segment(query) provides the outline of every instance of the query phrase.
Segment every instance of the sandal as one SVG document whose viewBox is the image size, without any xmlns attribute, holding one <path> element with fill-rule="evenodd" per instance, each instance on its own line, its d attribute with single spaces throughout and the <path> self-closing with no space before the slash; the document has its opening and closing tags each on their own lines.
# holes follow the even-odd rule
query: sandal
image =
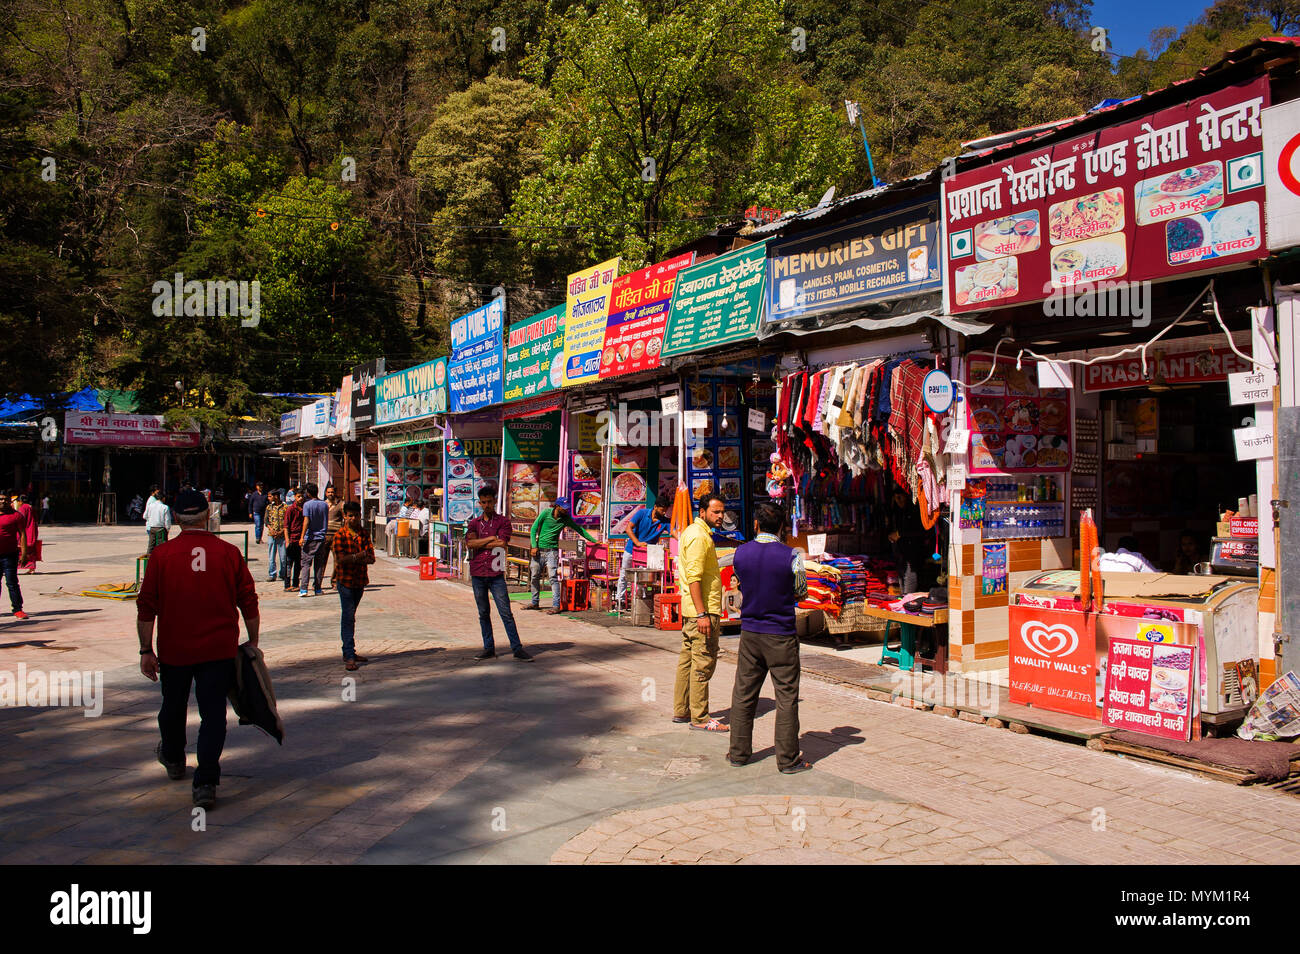
<svg viewBox="0 0 1300 954">
<path fill-rule="evenodd" d="M 698 730 L 714 732 L 728 732 L 730 728 L 715 718 L 705 723 L 692 723 L 690 728 L 694 730 Z"/>
</svg>

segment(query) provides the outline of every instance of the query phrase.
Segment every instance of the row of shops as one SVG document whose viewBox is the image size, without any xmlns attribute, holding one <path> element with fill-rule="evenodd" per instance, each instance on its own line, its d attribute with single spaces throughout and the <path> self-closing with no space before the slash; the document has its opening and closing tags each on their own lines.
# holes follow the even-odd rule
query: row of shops
<svg viewBox="0 0 1300 954">
<path fill-rule="evenodd" d="M 727 505 L 720 546 L 749 537 L 755 505 L 774 499 L 790 512 L 794 541 L 808 552 L 814 587 L 806 607 L 842 630 L 881 613 L 928 614 L 930 663 L 962 674 L 1005 670 L 1013 701 L 1182 738 L 1236 719 L 1276 682 L 1278 720 L 1288 720 L 1285 678 L 1297 665 L 1286 608 L 1289 487 L 1297 478 L 1277 463 L 1294 453 L 1297 256 L 1300 234 L 1296 43 L 1265 39 L 1180 84 L 1060 122 L 974 143 L 949 167 L 777 218 L 720 228 L 648 267 L 625 273 L 617 258 L 569 275 L 565 305 L 512 322 L 498 298 L 452 323 L 450 356 L 387 373 L 379 362 L 353 369 L 334 398 L 286 416 L 281 427 L 301 477 L 346 487 L 381 529 L 411 500 L 430 508 L 430 536 L 450 535 L 475 513 L 478 489 L 489 484 L 521 535 L 557 497 L 570 498 L 576 521 L 604 541 L 621 541 L 629 516 L 656 501 L 718 492 Z M 1147 573 L 1092 573 L 1096 548 Z M 636 559 L 671 571 L 672 547 Z"/>
</svg>

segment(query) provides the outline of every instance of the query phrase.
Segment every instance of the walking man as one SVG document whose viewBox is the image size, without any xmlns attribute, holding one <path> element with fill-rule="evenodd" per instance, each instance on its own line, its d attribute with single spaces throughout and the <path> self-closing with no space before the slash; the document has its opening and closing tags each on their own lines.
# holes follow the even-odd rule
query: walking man
<svg viewBox="0 0 1300 954">
<path fill-rule="evenodd" d="M 284 583 L 284 589 L 288 591 L 299 586 L 301 567 L 301 542 L 305 524 L 301 498 L 297 498 L 285 508 L 285 557 L 283 563 L 281 577 Z"/>
<path fill-rule="evenodd" d="M 268 495 L 262 482 L 258 481 L 253 492 L 248 496 L 249 510 L 254 527 L 255 543 L 261 545 L 264 526 L 265 513 L 268 503 Z"/>
<path fill-rule="evenodd" d="M 723 499 L 716 494 L 707 494 L 700 501 L 698 518 L 680 534 L 678 568 L 680 583 L 683 644 L 679 656 L 674 692 L 674 723 L 690 722 L 692 729 L 724 733 L 728 728 L 709 714 L 709 681 L 715 670 L 717 661 L 722 597 L 721 577 L 712 532 L 722 521 L 725 511 Z"/>
<path fill-rule="evenodd" d="M 260 620 L 255 584 L 238 548 L 205 530 L 209 506 L 204 495 L 192 490 L 179 493 L 173 507 L 182 530 L 176 539 L 160 544 L 149 561 L 137 600 L 137 622 L 142 674 L 154 682 L 161 679 L 162 703 L 158 719 L 161 739 L 155 753 L 171 779 L 184 779 L 187 711 L 192 683 L 201 717 L 197 745 L 198 765 L 193 778 L 193 805 L 212 808 L 220 778 L 220 758 L 225 742 L 227 693 L 234 682 L 239 637 L 238 614 L 242 613 L 250 644 L 258 644 Z M 158 652 L 153 647 L 155 620 L 158 626 Z"/>
<path fill-rule="evenodd" d="M 631 567 L 634 547 L 655 544 L 669 528 L 670 513 L 662 500 L 657 500 L 651 509 L 643 507 L 634 514 L 627 527 L 628 537 L 621 562 L 615 600 L 616 607 L 623 608 L 628 576 Z"/>
<path fill-rule="evenodd" d="M 268 583 L 277 580 L 277 566 L 279 566 L 282 576 L 287 569 L 287 559 L 285 539 L 285 506 L 280 500 L 280 494 L 276 489 L 268 493 L 268 501 L 264 516 L 265 522 L 264 526 L 268 539 Z"/>
<path fill-rule="evenodd" d="M 563 529 L 572 529 L 593 544 L 598 542 L 588 531 L 575 523 L 569 511 L 567 498 L 559 497 L 550 508 L 539 514 L 531 528 L 530 590 L 532 599 L 526 609 L 533 610 L 540 609 L 540 585 L 542 570 L 545 565 L 551 584 L 552 594 L 552 607 L 547 610 L 548 616 L 561 613 L 561 582 L 559 576 L 559 539 Z"/>
<path fill-rule="evenodd" d="M 172 511 L 164 501 L 161 489 L 155 485 L 151 489 L 149 498 L 145 508 L 145 519 L 147 534 L 147 548 L 146 555 L 150 555 L 157 546 L 167 541 L 169 530 L 172 524 Z"/>
<path fill-rule="evenodd" d="M 533 657 L 522 648 L 510 605 L 509 594 L 504 575 L 506 552 L 511 536 L 510 518 L 495 511 L 496 489 L 487 485 L 479 490 L 478 499 L 482 513 L 467 522 L 467 545 L 472 554 L 470 561 L 471 577 L 484 648 L 475 658 L 479 660 L 496 658 L 490 611 L 489 596 L 496 606 L 515 658 L 521 661 L 532 661 Z"/>
<path fill-rule="evenodd" d="M 752 731 L 758 700 L 765 677 L 770 671 L 776 700 L 775 741 L 778 771 L 792 775 L 812 767 L 799 757 L 798 691 L 801 673 L 795 607 L 808 591 L 802 552 L 786 546 L 779 537 L 784 525 L 784 514 L 772 503 L 759 503 L 755 509 L 755 538 L 735 550 L 733 565 L 742 593 L 739 657 L 732 697 L 729 763 L 743 766 L 752 755 Z"/>
<path fill-rule="evenodd" d="M 51 505 L 50 496 L 47 494 L 41 498 L 41 524 L 48 524 L 51 510 Z"/>
<path fill-rule="evenodd" d="M 29 617 L 23 610 L 23 599 L 19 585 L 18 572 L 19 566 L 27 563 L 26 521 L 22 514 L 12 508 L 13 490 L 0 491 L 0 571 L 8 588 L 13 616 L 21 621 Z"/>
<path fill-rule="evenodd" d="M 319 596 L 322 588 L 325 566 L 330 554 L 334 537 L 338 530 L 342 528 L 344 520 L 344 502 L 338 498 L 334 485 L 329 483 L 325 489 L 325 502 L 327 506 L 327 517 L 326 534 L 322 549 L 324 555 L 320 559 L 320 570 L 315 579 L 315 590 Z"/>
<path fill-rule="evenodd" d="M 301 550 L 301 580 L 299 594 L 300 598 L 307 598 L 309 584 L 314 580 L 314 595 L 322 595 L 322 584 L 324 572 L 324 562 L 328 555 L 324 548 L 328 525 L 328 506 L 324 501 L 317 499 L 318 489 L 314 483 L 308 483 L 303 489 L 304 503 L 302 509 L 304 525 L 300 539 Z"/>
<path fill-rule="evenodd" d="M 355 671 L 360 663 L 368 662 L 368 658 L 355 652 L 354 640 L 356 611 L 368 581 L 367 566 L 376 562 L 373 546 L 368 534 L 362 531 L 360 503 L 353 501 L 341 504 L 343 522 L 333 539 L 335 561 L 332 582 L 339 594 L 341 610 L 341 636 L 343 657 L 347 671 Z"/>
</svg>

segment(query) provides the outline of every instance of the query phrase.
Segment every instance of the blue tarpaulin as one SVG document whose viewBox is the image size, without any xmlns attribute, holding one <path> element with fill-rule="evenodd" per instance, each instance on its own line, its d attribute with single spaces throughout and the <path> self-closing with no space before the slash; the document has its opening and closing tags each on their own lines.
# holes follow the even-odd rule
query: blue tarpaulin
<svg viewBox="0 0 1300 954">
<path fill-rule="evenodd" d="M 36 412 L 46 412 L 67 410 L 84 412 L 103 410 L 103 405 L 99 399 L 100 391 L 91 387 L 75 393 L 66 395 L 57 395 L 47 400 L 38 399 L 29 395 L 0 399 L 0 420 L 4 420 L 29 416 Z M 108 396 L 114 392 L 102 392 Z"/>
</svg>

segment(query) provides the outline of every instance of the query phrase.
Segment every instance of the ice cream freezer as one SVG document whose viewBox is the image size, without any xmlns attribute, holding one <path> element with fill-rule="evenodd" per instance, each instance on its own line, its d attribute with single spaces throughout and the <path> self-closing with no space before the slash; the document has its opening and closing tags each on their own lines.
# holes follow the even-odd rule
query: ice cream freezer
<svg viewBox="0 0 1300 954">
<path fill-rule="evenodd" d="M 1102 574 L 1102 612 L 1084 615 L 1079 600 L 1079 571 L 1055 569 L 1030 578 L 1011 592 L 1009 656 L 1012 700 L 1100 719 L 1109 640 L 1113 637 L 1196 646 L 1199 691 L 1196 708 L 1202 725 L 1216 727 L 1240 720 L 1258 695 L 1258 583 L 1222 576 L 1114 572 Z"/>
</svg>

